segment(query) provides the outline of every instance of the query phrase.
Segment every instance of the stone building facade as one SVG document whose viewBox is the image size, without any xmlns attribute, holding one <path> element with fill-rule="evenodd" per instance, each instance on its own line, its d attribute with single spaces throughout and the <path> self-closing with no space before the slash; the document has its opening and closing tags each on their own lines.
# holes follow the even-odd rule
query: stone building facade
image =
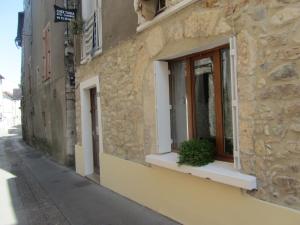
<svg viewBox="0 0 300 225">
<path fill-rule="evenodd" d="M 22 109 L 22 115 L 23 137 L 25 141 L 52 156 L 59 162 L 69 165 L 74 165 L 74 148 L 76 135 L 75 122 L 75 88 L 72 80 L 74 76 L 73 55 L 72 51 L 73 39 L 67 27 L 66 23 L 54 23 L 54 4 L 61 6 L 76 6 L 76 1 L 66 1 L 62 0 L 58 1 L 24 0 L 24 12 L 21 19 L 19 13 L 19 27 L 16 41 L 22 48 L 22 72 L 21 83 L 23 96 L 21 105 Z"/>
<path fill-rule="evenodd" d="M 146 0 L 123 2 L 131 6 L 121 14 L 113 15 L 111 19 L 121 21 L 110 35 L 117 36 L 123 25 L 120 17 L 127 13 L 132 15 L 133 5 L 137 13 L 136 22 L 125 23 L 133 31 L 125 34 L 122 39 L 102 50 L 101 54 L 93 56 L 89 62 L 85 62 L 77 67 L 76 80 L 76 125 L 77 129 L 76 166 L 77 172 L 85 176 L 94 172 L 91 163 L 91 144 L 86 130 L 91 128 L 87 125 L 86 112 L 90 106 L 83 99 L 83 90 L 97 86 L 98 98 L 100 147 L 100 183 L 109 188 L 185 224 L 299 224 L 300 218 L 300 120 L 300 82 L 299 78 L 300 62 L 300 1 L 262 0 L 249 1 L 245 0 L 205 0 L 201 1 L 187 0 L 166 0 L 164 9 L 152 18 L 147 20 L 143 17 L 141 8 Z M 160 116 L 157 107 L 159 99 L 157 82 L 159 74 L 156 66 L 175 58 L 209 50 L 225 44 L 230 46 L 230 51 L 235 50 L 235 63 L 232 68 L 236 68 L 238 107 L 236 138 L 238 142 L 238 153 L 234 159 L 235 167 L 229 162 L 231 177 L 228 182 L 225 178 L 228 171 L 221 166 L 203 175 L 203 170 L 188 167 L 180 168 L 167 155 L 176 153 L 159 154 L 160 134 L 158 121 Z M 252 180 L 254 186 L 242 186 L 241 181 Z M 103 16 L 109 8 L 104 7 L 107 1 L 102 0 Z M 110 23 L 102 16 L 102 27 Z"/>
</svg>

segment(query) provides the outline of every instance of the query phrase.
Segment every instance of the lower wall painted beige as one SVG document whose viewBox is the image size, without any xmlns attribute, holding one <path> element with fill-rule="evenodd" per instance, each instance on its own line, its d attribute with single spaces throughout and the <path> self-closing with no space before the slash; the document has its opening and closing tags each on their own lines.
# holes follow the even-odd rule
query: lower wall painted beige
<svg viewBox="0 0 300 225">
<path fill-rule="evenodd" d="M 239 189 L 226 185 L 221 184 L 208 180 L 194 177 L 190 175 L 177 172 L 157 167 L 151 167 L 145 166 L 103 153 L 100 155 L 101 165 L 101 184 L 106 187 L 122 195 L 186 225 L 300 225 L 300 212 L 295 210 L 262 201 L 251 197 Z"/>
</svg>

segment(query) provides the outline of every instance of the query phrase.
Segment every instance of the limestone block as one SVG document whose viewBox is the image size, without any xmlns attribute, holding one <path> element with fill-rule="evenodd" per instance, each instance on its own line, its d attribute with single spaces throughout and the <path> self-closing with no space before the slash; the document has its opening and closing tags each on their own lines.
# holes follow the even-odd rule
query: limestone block
<svg viewBox="0 0 300 225">
<path fill-rule="evenodd" d="M 245 119 L 250 119 L 254 117 L 255 113 L 255 105 L 256 105 L 255 101 L 241 101 L 239 105 L 239 110 L 240 118 Z"/>
<path fill-rule="evenodd" d="M 255 77 L 253 76 L 246 77 L 240 76 L 238 78 L 238 93 L 240 100 L 254 101 L 256 95 L 255 90 Z"/>
<path fill-rule="evenodd" d="M 283 85 L 278 85 L 269 87 L 264 89 L 260 91 L 259 96 L 262 100 L 271 99 L 289 99 L 297 97 L 300 97 L 300 86 L 296 84 L 281 84 Z"/>
<path fill-rule="evenodd" d="M 277 185 L 281 187 L 285 193 L 289 193 L 297 190 L 300 186 L 300 180 L 297 179 L 293 177 L 286 175 L 281 175 L 277 176 L 274 176 L 273 178 L 273 182 Z"/>
<path fill-rule="evenodd" d="M 300 197 L 292 196 L 293 195 L 289 195 L 285 197 L 284 196 L 283 201 L 284 203 L 290 206 L 297 205 L 298 205 L 299 208 Z"/>
<path fill-rule="evenodd" d="M 300 133 L 300 123 L 293 123 L 290 127 L 291 130 L 295 132 Z"/>
<path fill-rule="evenodd" d="M 215 32 L 213 32 L 217 35 L 220 34 L 224 34 L 230 32 L 232 30 L 231 27 L 226 21 L 224 17 L 222 17 L 218 23 L 215 29 Z"/>
<path fill-rule="evenodd" d="M 275 124 L 271 124 L 270 128 L 271 130 L 271 132 L 273 136 L 277 136 L 281 138 L 282 138 L 286 135 L 287 129 L 286 125 L 281 123 L 280 121 L 276 121 Z"/>
<path fill-rule="evenodd" d="M 288 141 L 286 144 L 286 148 L 289 153 L 294 154 L 299 154 L 300 150 L 300 142 L 296 141 Z"/>
<path fill-rule="evenodd" d="M 149 63 L 150 59 L 150 57 L 144 46 L 138 51 L 136 58 L 136 62 L 137 61 L 139 62 L 135 64 L 134 71 L 133 90 L 137 91 L 141 91 L 142 86 L 143 82 L 143 77 L 145 73 Z"/>
<path fill-rule="evenodd" d="M 293 64 L 290 63 L 288 64 L 281 65 L 272 71 L 270 75 L 271 79 L 276 80 L 287 80 L 291 79 L 296 78 L 298 77 L 298 73 L 295 68 Z"/>
<path fill-rule="evenodd" d="M 156 55 L 161 51 L 164 46 L 165 42 L 165 39 L 162 28 L 159 26 L 158 26 L 151 30 L 146 39 L 146 41 L 147 49 L 151 57 L 155 56 Z"/>
<path fill-rule="evenodd" d="M 219 10 L 199 10 L 192 12 L 190 16 L 185 20 L 185 37 L 189 38 L 202 37 L 206 37 L 213 34 L 213 31 L 216 25 L 220 12 Z"/>
<path fill-rule="evenodd" d="M 281 107 L 276 104 L 275 105 L 268 103 L 264 103 L 266 104 L 259 104 L 257 108 L 257 111 L 256 118 L 265 120 L 266 121 L 273 120 L 282 116 L 283 110 Z"/>
<path fill-rule="evenodd" d="M 300 46 L 298 45 L 295 46 L 285 47 L 281 49 L 278 50 L 277 53 L 279 59 L 284 60 L 293 60 L 300 59 Z"/>
<path fill-rule="evenodd" d="M 264 20 L 267 16 L 267 10 L 265 6 L 259 5 L 249 10 L 250 11 L 250 15 L 253 20 L 255 21 L 259 21 Z"/>
<path fill-rule="evenodd" d="M 285 24 L 299 17 L 300 17 L 300 7 L 298 6 L 299 7 L 295 6 L 297 7 L 288 7 L 281 10 L 276 13 L 271 17 L 270 22 L 271 24 L 276 25 L 276 26 Z"/>
<path fill-rule="evenodd" d="M 184 34 L 184 29 L 183 24 L 179 21 L 175 23 L 168 27 L 168 39 L 179 40 L 183 38 Z"/>
<path fill-rule="evenodd" d="M 253 154 L 248 154 L 243 152 L 242 151 L 240 156 L 241 158 L 241 165 L 242 171 L 248 174 L 254 174 L 255 168 L 254 170 L 255 166 L 255 155 Z"/>
<path fill-rule="evenodd" d="M 256 44 L 257 46 L 256 41 L 247 31 L 244 30 L 238 34 L 237 37 L 237 43 L 238 59 L 238 63 L 237 67 L 239 75 L 253 75 L 255 71 L 256 61 L 257 51 Z"/>
<path fill-rule="evenodd" d="M 256 84 L 258 88 L 263 88 L 266 84 L 266 80 L 263 78 L 258 78 L 257 80 L 257 84 Z"/>
<path fill-rule="evenodd" d="M 289 118 L 294 117 L 300 117 L 300 102 L 291 102 L 293 103 L 288 103 L 285 108 L 285 112 L 286 114 Z"/>
<path fill-rule="evenodd" d="M 156 99 L 155 98 L 155 86 L 153 66 L 149 66 L 146 72 L 145 73 L 143 85 L 143 89 L 144 119 L 144 150 L 145 154 L 148 154 L 155 153 L 156 141 L 156 117 L 155 119 L 156 114 L 155 107 L 153 107 L 155 104 Z"/>
<path fill-rule="evenodd" d="M 269 164 L 270 164 L 266 158 L 264 157 L 262 157 L 256 156 L 255 161 L 255 174 L 259 182 L 260 191 L 266 192 L 264 193 L 266 194 L 270 192 L 265 190 L 267 189 L 269 184 L 268 171 L 267 169 Z M 266 198 L 268 197 L 266 196 L 265 196 Z"/>
<path fill-rule="evenodd" d="M 203 6 L 203 7 L 210 8 L 217 6 L 217 3 L 220 1 L 216 0 L 202 0 L 201 2 Z"/>
<path fill-rule="evenodd" d="M 297 43 L 300 43 L 300 24 L 296 26 L 292 35 L 292 40 Z"/>
<path fill-rule="evenodd" d="M 263 156 L 271 154 L 270 147 L 266 146 L 265 142 L 262 140 L 255 140 L 255 153 L 260 156 Z"/>
<path fill-rule="evenodd" d="M 257 120 L 256 118 L 255 123 L 255 134 L 258 135 L 262 135 L 264 132 L 264 128 L 265 124 L 264 126 L 264 121 L 260 120 Z"/>
<path fill-rule="evenodd" d="M 254 131 L 253 121 L 244 120 L 240 120 L 240 143 L 241 151 L 245 152 L 250 153 L 253 151 L 254 145 L 253 141 Z"/>
</svg>

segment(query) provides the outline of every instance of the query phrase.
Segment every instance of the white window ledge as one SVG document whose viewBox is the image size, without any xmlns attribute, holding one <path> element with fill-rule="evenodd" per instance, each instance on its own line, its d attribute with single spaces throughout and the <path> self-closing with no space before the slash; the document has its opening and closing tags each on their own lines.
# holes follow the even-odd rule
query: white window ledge
<svg viewBox="0 0 300 225">
<path fill-rule="evenodd" d="M 172 15 L 185 8 L 193 3 L 199 1 L 197 0 L 183 0 L 177 4 L 168 8 L 164 11 L 159 14 L 150 21 L 145 22 L 141 24 L 137 27 L 137 32 L 140 32 L 147 29 L 157 23 L 163 20 Z"/>
<path fill-rule="evenodd" d="M 173 170 L 184 173 L 190 174 L 197 177 L 204 178 L 221 183 L 237 187 L 248 190 L 252 190 L 257 188 L 256 177 L 249 175 L 244 174 L 235 169 L 234 168 L 232 163 L 223 162 L 219 161 L 216 161 L 205 166 L 199 167 L 195 167 L 183 165 L 179 166 L 177 163 L 179 159 L 178 153 L 166 153 L 168 154 L 156 155 L 152 154 L 146 156 L 146 162 L 151 164 L 157 166 Z"/>
<path fill-rule="evenodd" d="M 93 59 L 98 56 L 102 54 L 102 48 L 100 48 L 96 50 L 95 51 L 93 54 L 94 55 L 89 55 L 83 58 L 80 63 L 81 64 L 83 65 L 89 63 Z"/>
</svg>

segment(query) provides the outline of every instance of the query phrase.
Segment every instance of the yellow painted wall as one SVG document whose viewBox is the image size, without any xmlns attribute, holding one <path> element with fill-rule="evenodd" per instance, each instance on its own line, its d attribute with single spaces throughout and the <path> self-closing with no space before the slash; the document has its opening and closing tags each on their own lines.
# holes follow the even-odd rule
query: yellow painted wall
<svg viewBox="0 0 300 225">
<path fill-rule="evenodd" d="M 167 216 L 186 225 L 300 225 L 300 211 L 291 209 L 261 201 L 249 196 L 239 189 L 226 185 L 165 169 L 157 167 L 149 167 L 125 160 L 103 153 L 100 155 L 101 163 L 101 184 L 124 196 Z"/>
</svg>

